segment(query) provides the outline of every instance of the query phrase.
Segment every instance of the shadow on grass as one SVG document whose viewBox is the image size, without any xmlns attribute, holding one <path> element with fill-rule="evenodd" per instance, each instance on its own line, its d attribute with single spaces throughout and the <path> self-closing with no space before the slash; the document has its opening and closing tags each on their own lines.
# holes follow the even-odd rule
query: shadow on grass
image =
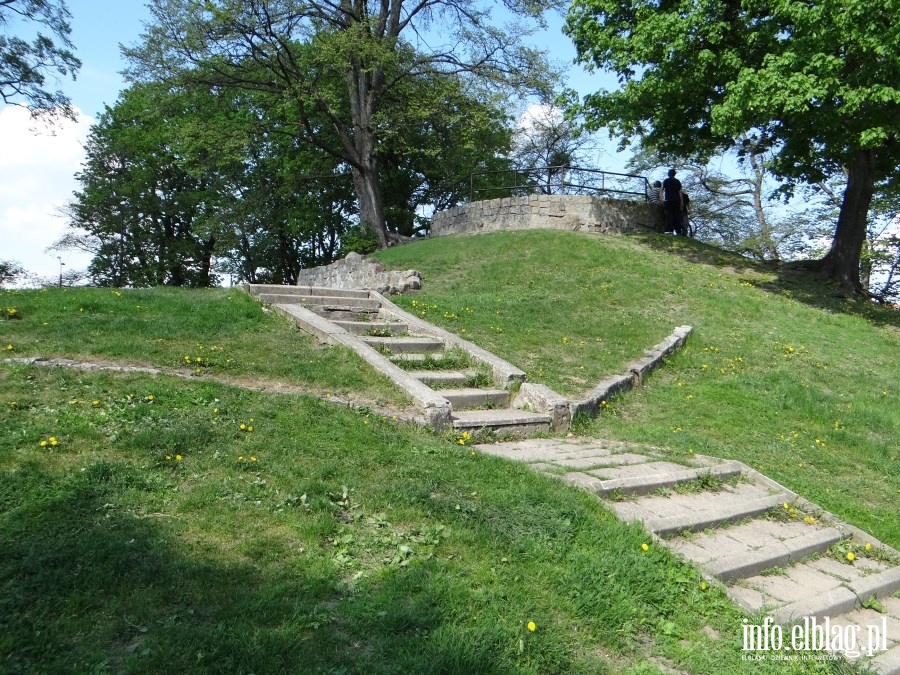
<svg viewBox="0 0 900 675">
<path fill-rule="evenodd" d="M 772 281 L 762 282 L 756 278 L 750 279 L 755 287 L 773 294 L 792 299 L 825 311 L 858 316 L 876 325 L 900 327 L 900 309 L 878 304 L 867 299 L 850 296 L 839 287 L 823 279 L 814 271 L 795 264 L 786 263 L 780 264 L 749 259 L 709 244 L 682 237 L 658 235 L 645 237 L 646 244 L 654 250 L 676 255 L 693 263 L 731 269 L 739 273 L 755 272 L 761 274 L 776 274 Z"/>
<path fill-rule="evenodd" d="M 510 637 L 490 625 L 480 634 L 455 630 L 445 607 L 456 599 L 446 597 L 448 592 L 470 594 L 468 589 L 433 583 L 440 570 L 435 563 L 424 563 L 401 572 L 389 571 L 357 593 L 341 582 L 342 574 L 327 557 L 302 566 L 283 560 L 261 565 L 246 557 L 224 556 L 214 546 L 187 542 L 182 518 L 139 517 L 114 503 L 122 488 L 142 490 L 141 477 L 127 466 L 102 462 L 60 482 L 31 464 L 0 479 L 0 672 L 195 672 L 331 672 L 507 672 L 511 663 L 505 649 Z"/>
</svg>

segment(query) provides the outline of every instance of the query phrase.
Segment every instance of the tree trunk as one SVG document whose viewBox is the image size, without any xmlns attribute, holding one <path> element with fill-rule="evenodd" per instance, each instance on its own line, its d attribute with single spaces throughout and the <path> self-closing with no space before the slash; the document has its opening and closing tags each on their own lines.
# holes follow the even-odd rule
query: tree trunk
<svg viewBox="0 0 900 675">
<path fill-rule="evenodd" d="M 857 151 L 847 173 L 847 183 L 834 238 L 830 251 L 819 263 L 818 267 L 821 275 L 856 293 L 863 293 L 860 277 L 860 261 L 862 248 L 866 237 L 867 216 L 874 190 L 874 150 L 862 149 Z"/>
<path fill-rule="evenodd" d="M 352 141 L 353 153 L 355 161 L 351 162 L 351 171 L 355 190 L 358 198 L 360 223 L 377 237 L 379 249 L 387 248 L 388 243 L 377 153 L 378 138 L 374 119 L 376 95 L 383 85 L 383 74 L 380 68 L 368 69 L 362 64 L 356 64 L 348 77 L 351 119 L 353 124 Z"/>
<path fill-rule="evenodd" d="M 763 202 L 764 198 L 763 194 L 765 175 L 765 167 L 757 159 L 756 153 L 750 151 L 749 158 L 750 164 L 754 174 L 753 193 L 753 206 L 760 229 L 763 258 L 778 261 L 780 257 L 772 236 L 771 230 L 767 221 Z"/>
<path fill-rule="evenodd" d="M 383 249 L 388 247 L 388 241 L 385 223 L 383 201 L 380 181 L 377 164 L 373 161 L 374 166 L 370 166 L 361 168 L 353 167 L 352 172 L 353 181 L 359 204 L 359 216 L 361 225 L 369 230 L 376 236 L 379 248 Z"/>
</svg>

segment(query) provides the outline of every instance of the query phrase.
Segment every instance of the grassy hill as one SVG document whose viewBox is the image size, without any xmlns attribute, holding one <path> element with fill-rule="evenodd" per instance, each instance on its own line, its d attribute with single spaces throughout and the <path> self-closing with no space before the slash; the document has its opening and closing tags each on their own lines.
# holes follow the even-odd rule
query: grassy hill
<svg viewBox="0 0 900 675">
<path fill-rule="evenodd" d="M 649 379 L 644 388 L 613 402 L 601 419 L 579 425 L 583 433 L 662 446 L 681 454 L 698 453 L 740 459 L 896 547 L 900 546 L 900 376 L 900 311 L 835 297 L 803 275 L 790 275 L 691 240 L 668 237 L 599 237 L 566 232 L 532 231 L 435 239 L 383 252 L 379 257 L 393 268 L 415 267 L 425 275 L 424 289 L 397 302 L 438 324 L 462 334 L 527 371 L 529 380 L 543 383 L 570 397 L 577 397 L 669 334 L 674 326 L 687 324 L 695 328 L 686 348 Z"/>
<path fill-rule="evenodd" d="M 0 672 L 562 672 L 637 673 L 851 672 L 837 663 L 742 662 L 740 611 L 692 570 L 652 545 L 640 529 L 621 524 L 594 499 L 541 475 L 363 409 L 350 410 L 309 396 L 271 393 L 284 382 L 324 397 L 333 393 L 401 411 L 409 402 L 344 350 L 319 347 L 236 291 L 51 289 L 0 294 L 9 320 L 0 321 L 0 344 L 9 356 L 58 356 L 179 369 L 193 378 L 55 369 L 0 364 L 0 658 Z M 822 296 L 813 288 L 691 241 L 662 238 L 602 238 L 570 233 L 524 232 L 418 242 L 379 255 L 392 268 L 414 267 L 425 273 L 425 290 L 399 299 L 406 307 L 494 351 L 566 395 L 577 395 L 685 322 L 696 329 L 686 348 L 635 392 L 616 400 L 598 421 L 578 421 L 578 433 L 742 459 L 893 545 L 898 546 L 898 313 Z"/>
</svg>

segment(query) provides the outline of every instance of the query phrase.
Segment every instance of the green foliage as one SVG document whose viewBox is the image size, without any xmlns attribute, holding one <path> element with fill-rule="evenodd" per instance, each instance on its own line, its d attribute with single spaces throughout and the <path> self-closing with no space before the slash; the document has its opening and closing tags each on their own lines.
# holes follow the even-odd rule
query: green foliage
<svg viewBox="0 0 900 675">
<path fill-rule="evenodd" d="M 358 253 L 364 255 L 374 252 L 378 249 L 378 240 L 369 228 L 365 228 L 361 226 L 356 226 L 349 229 L 345 235 L 341 238 L 341 246 L 340 253 L 338 257 L 341 258 L 352 252 Z"/>
<path fill-rule="evenodd" d="M 94 284 L 113 287 L 166 285 L 181 286 L 210 286 L 216 281 L 211 269 L 217 233 L 210 223 L 217 205 L 209 179 L 191 175 L 180 159 L 170 133 L 171 121 L 185 111 L 184 102 L 177 97 L 161 98 L 153 87 L 135 87 L 124 91 L 115 107 L 107 109 L 92 129 L 87 143 L 85 166 L 76 176 L 81 186 L 68 210 L 70 225 L 77 231 L 61 243 L 61 247 L 78 247 L 94 253 L 89 269 Z"/>
<path fill-rule="evenodd" d="M 815 183 L 845 169 L 849 177 L 833 246 L 821 269 L 827 277 L 859 289 L 858 265 L 872 190 L 881 181 L 893 181 L 900 163 L 900 67 L 900 40 L 888 7 L 859 0 L 808 3 L 803 1 L 731 3 L 718 0 L 691 4 L 687 9 L 678 3 L 658 3 L 647 0 L 575 0 L 569 13 L 566 31 L 574 39 L 581 62 L 616 72 L 622 85 L 618 91 L 593 93 L 585 98 L 581 107 L 593 129 L 608 125 L 625 140 L 639 138 L 651 148 L 673 156 L 693 156 L 703 159 L 724 148 L 736 147 L 752 152 L 773 152 L 768 168 L 788 179 Z"/>
<path fill-rule="evenodd" d="M 71 16 L 64 0 L 7 0 L 0 3 L 0 96 L 5 104 L 25 105 L 36 115 L 53 117 L 59 115 L 74 119 L 74 113 L 68 97 L 60 90 L 50 91 L 47 87 L 47 77 L 70 76 L 74 79 L 81 66 L 80 60 L 74 55 L 69 20 Z M 35 32 L 26 38 L 6 34 L 10 24 Z M 49 36 L 43 33 L 44 29 L 49 31 Z"/>
<path fill-rule="evenodd" d="M 286 136 L 265 133 L 251 120 L 256 104 L 253 96 L 214 95 L 197 88 L 168 89 L 156 83 L 129 87 L 92 130 L 85 167 L 78 177 L 82 187 L 69 209 L 72 232 L 59 243 L 60 248 L 79 248 L 94 253 L 90 271 L 95 284 L 115 286 L 161 285 L 204 286 L 216 283 L 212 257 L 217 257 L 219 268 L 237 279 L 258 283 L 295 283 L 300 269 L 333 262 L 353 204 L 349 184 L 336 175 L 335 161 L 317 149 L 299 145 Z"/>
<path fill-rule="evenodd" d="M 154 17 L 140 47 L 125 51 L 132 62 L 132 75 L 145 81 L 186 81 L 240 95 L 260 94 L 257 119 L 279 132 L 322 150 L 341 161 L 352 176 L 360 222 L 372 228 L 382 248 L 387 245 L 386 215 L 394 219 L 393 227 L 402 233 L 411 229 L 410 218 L 395 207 L 409 205 L 410 186 L 403 186 L 398 197 L 386 197 L 389 166 L 382 163 L 392 152 L 391 133 L 424 153 L 453 145 L 432 140 L 416 147 L 400 133 L 408 125 L 414 135 L 436 122 L 444 129 L 454 129 L 454 103 L 467 97 L 466 108 L 477 110 L 476 95 L 461 96 L 463 91 L 480 91 L 479 83 L 492 89 L 487 121 L 492 129 L 496 120 L 494 92 L 509 94 L 551 89 L 548 68 L 541 54 L 520 44 L 527 30 L 520 22 L 512 30 L 502 30 L 491 21 L 491 3 L 391 0 L 380 4 L 360 3 L 353 11 L 325 2 L 301 5 L 289 0 L 269 0 L 251 4 L 225 1 L 198 3 L 191 0 L 155 0 L 150 7 Z M 442 47 L 430 50 L 418 37 L 432 25 L 441 25 Z M 503 3 L 511 12 L 532 17 L 545 3 Z M 449 101 L 435 94 L 456 88 Z M 426 83 L 438 83 L 437 92 L 429 92 Z M 404 155 L 398 146 L 395 163 Z"/>
</svg>

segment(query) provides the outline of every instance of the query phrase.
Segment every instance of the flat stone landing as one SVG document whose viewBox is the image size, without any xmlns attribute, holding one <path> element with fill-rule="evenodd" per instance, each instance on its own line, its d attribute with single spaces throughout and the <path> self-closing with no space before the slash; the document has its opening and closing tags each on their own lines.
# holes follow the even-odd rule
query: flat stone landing
<svg viewBox="0 0 900 675">
<path fill-rule="evenodd" d="M 674 459 L 662 450 L 613 442 L 570 437 L 536 439 L 474 446 L 479 452 L 525 463 L 540 472 L 596 494 L 625 522 L 640 521 L 655 540 L 697 567 L 707 580 L 721 584 L 732 600 L 751 615 L 768 616 L 778 625 L 818 626 L 829 635 L 857 633 L 855 645 L 844 641 L 845 647 L 832 650 L 880 675 L 900 675 L 900 554 L 884 544 L 740 462 L 701 456 Z M 877 631 L 877 643 L 868 644 Z"/>
</svg>

